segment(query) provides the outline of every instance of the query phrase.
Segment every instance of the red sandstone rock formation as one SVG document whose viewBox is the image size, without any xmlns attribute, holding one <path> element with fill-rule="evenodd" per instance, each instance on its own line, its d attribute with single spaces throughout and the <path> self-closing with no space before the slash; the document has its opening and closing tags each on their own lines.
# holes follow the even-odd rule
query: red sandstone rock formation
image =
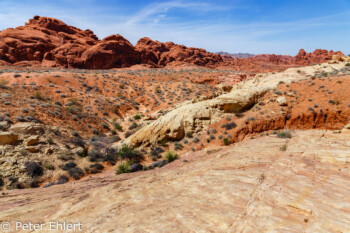
<svg viewBox="0 0 350 233">
<path fill-rule="evenodd" d="M 329 51 L 320 49 L 315 50 L 313 53 L 306 53 L 305 50 L 301 49 L 300 49 L 299 53 L 293 58 L 293 64 L 300 65 L 309 65 L 313 63 L 320 63 L 325 62 L 331 60 L 334 55 L 343 57 L 344 55 L 343 53 L 339 51 L 335 52 L 332 50 Z"/>
<path fill-rule="evenodd" d="M 341 52 L 336 52 L 318 49 L 311 53 L 306 53 L 303 49 L 294 57 L 289 56 L 264 54 L 258 55 L 248 58 L 234 58 L 230 56 L 221 56 L 218 54 L 210 53 L 203 49 L 188 47 L 170 42 L 163 43 L 146 38 L 140 39 L 135 47 L 127 40 L 119 35 L 112 35 L 100 40 L 97 37 L 90 29 L 82 30 L 66 24 L 59 20 L 53 18 L 36 16 L 23 26 L 6 29 L 0 32 L 0 64 L 11 64 L 25 66 L 36 65 L 53 66 L 71 68 L 104 69 L 126 67 L 134 65 L 141 64 L 153 67 L 176 66 L 184 64 L 191 64 L 209 67 L 228 66 L 235 69 L 258 72 L 283 70 L 291 66 L 300 65 L 309 65 L 313 63 L 321 63 L 330 60 L 333 55 L 344 56 Z"/>
<path fill-rule="evenodd" d="M 141 54 L 141 62 L 145 64 L 154 64 L 158 66 L 165 66 L 171 63 L 177 63 L 181 62 L 193 64 L 201 66 L 209 66 L 213 67 L 218 63 L 223 61 L 222 57 L 218 54 L 210 53 L 203 49 L 188 47 L 181 45 L 175 44 L 171 42 L 162 43 L 158 41 L 154 41 L 149 38 L 141 38 L 135 47 Z"/>
<path fill-rule="evenodd" d="M 112 35 L 100 40 L 95 36 L 91 30 L 83 30 L 67 25 L 61 21 L 53 18 L 36 16 L 23 26 L 18 27 L 14 29 L 7 29 L 0 32 L 0 60 L 13 64 L 31 65 L 41 63 L 46 66 L 55 66 L 71 68 L 104 69 L 126 67 L 138 64 L 145 64 L 154 67 L 162 67 L 171 64 L 188 63 L 203 66 L 213 66 L 217 63 L 222 61 L 221 55 L 210 53 L 203 49 L 189 48 L 182 45 L 178 45 L 171 42 L 163 43 L 146 38 L 140 39 L 135 48 L 128 40 L 119 35 Z"/>
</svg>

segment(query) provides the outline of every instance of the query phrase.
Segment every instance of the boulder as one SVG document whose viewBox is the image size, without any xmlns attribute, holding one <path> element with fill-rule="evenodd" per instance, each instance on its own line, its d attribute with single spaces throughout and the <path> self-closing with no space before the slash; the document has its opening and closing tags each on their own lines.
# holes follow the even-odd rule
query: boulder
<svg viewBox="0 0 350 233">
<path fill-rule="evenodd" d="M 285 97 L 283 96 L 281 96 L 277 98 L 276 101 L 279 105 L 280 106 L 287 106 L 287 101 Z"/>
<path fill-rule="evenodd" d="M 149 167 L 152 169 L 153 169 L 157 167 L 160 167 L 158 168 L 165 166 L 168 162 L 165 160 L 162 160 L 158 161 L 154 163 Z"/>
<path fill-rule="evenodd" d="M 40 140 L 40 136 L 38 135 L 34 135 L 36 136 L 31 136 L 24 141 L 26 142 L 24 142 L 26 146 L 33 146 L 38 144 Z"/>
<path fill-rule="evenodd" d="M 130 171 L 133 172 L 141 171 L 143 169 L 143 165 L 139 163 L 134 163 L 136 164 L 132 164 L 130 168 Z"/>
<path fill-rule="evenodd" d="M 32 146 L 26 146 L 25 149 L 30 152 L 32 153 L 36 153 L 40 152 L 40 149 L 38 147 Z"/>
<path fill-rule="evenodd" d="M 18 135 L 8 132 L 0 132 L 0 145 L 7 145 L 14 144 L 16 143 L 18 139 Z"/>
</svg>

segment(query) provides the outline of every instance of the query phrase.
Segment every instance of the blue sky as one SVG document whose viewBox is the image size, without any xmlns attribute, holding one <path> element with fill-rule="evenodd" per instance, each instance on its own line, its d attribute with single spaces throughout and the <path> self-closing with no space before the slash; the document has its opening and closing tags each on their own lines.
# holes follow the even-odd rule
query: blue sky
<svg viewBox="0 0 350 233">
<path fill-rule="evenodd" d="M 346 54 L 350 54 L 350 0 L 223 0 L 211 1 L 181 0 L 158 1 L 142 0 L 133 1 L 107 0 L 15 0 L 0 0 L 0 30 L 10 27 L 14 27 L 22 25 L 35 15 L 55 17 L 71 25 L 84 29 L 91 28 L 100 39 L 111 34 L 120 34 L 134 44 L 142 37 L 146 36 L 163 42 L 170 41 L 190 46 L 203 48 L 211 52 L 224 51 L 235 53 L 241 52 L 256 53 L 268 53 L 296 55 L 300 47 L 310 52 L 318 48 L 340 50 Z"/>
</svg>

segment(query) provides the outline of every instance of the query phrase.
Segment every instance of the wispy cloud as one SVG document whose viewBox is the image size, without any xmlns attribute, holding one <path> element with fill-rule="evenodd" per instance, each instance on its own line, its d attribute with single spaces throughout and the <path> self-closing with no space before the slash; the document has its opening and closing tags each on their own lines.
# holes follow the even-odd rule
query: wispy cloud
<svg viewBox="0 0 350 233">
<path fill-rule="evenodd" d="M 133 14 L 127 22 L 127 24 L 132 24 L 141 23 L 147 21 L 152 18 L 156 15 L 160 16 L 160 18 L 165 18 L 163 17 L 167 15 L 165 13 L 174 8 L 184 9 L 188 10 L 192 10 L 202 12 L 215 11 L 220 10 L 224 10 L 224 8 L 222 7 L 206 3 L 189 2 L 175 1 L 170 1 L 166 2 L 158 3 L 153 3 L 148 5 L 134 15 Z"/>
</svg>

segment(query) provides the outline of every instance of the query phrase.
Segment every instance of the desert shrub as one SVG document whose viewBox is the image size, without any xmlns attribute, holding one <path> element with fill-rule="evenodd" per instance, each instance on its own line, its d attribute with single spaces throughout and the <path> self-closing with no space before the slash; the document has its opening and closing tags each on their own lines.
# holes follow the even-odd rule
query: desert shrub
<svg viewBox="0 0 350 233">
<path fill-rule="evenodd" d="M 101 127 L 105 129 L 109 129 L 109 127 L 107 123 L 103 123 L 102 122 Z"/>
<path fill-rule="evenodd" d="M 106 154 L 106 155 L 103 159 L 104 162 L 107 162 L 111 164 L 114 164 L 117 159 L 117 155 L 115 154 Z"/>
<path fill-rule="evenodd" d="M 0 177 L 0 186 L 1 188 L 4 184 L 3 178 Z"/>
<path fill-rule="evenodd" d="M 88 150 L 84 148 L 84 150 L 78 151 L 75 153 L 80 157 L 86 157 L 88 154 Z"/>
<path fill-rule="evenodd" d="M 128 173 L 130 172 L 130 164 L 127 162 L 122 162 L 124 163 L 120 163 L 117 168 L 116 170 L 116 174 Z"/>
<path fill-rule="evenodd" d="M 44 101 L 45 99 L 43 95 L 40 91 L 36 91 L 34 94 L 34 96 L 37 100 Z"/>
<path fill-rule="evenodd" d="M 79 180 L 84 174 L 84 173 L 81 169 L 77 167 L 74 167 L 68 170 L 68 172 L 69 176 L 76 180 Z"/>
<path fill-rule="evenodd" d="M 193 134 L 190 130 L 189 132 L 186 132 L 186 137 L 191 138 L 193 138 Z"/>
<path fill-rule="evenodd" d="M 196 138 L 194 138 L 193 142 L 196 143 L 200 142 L 200 139 Z"/>
<path fill-rule="evenodd" d="M 211 133 L 212 132 L 214 134 L 218 133 L 217 132 L 217 130 L 216 129 L 212 129 Z"/>
<path fill-rule="evenodd" d="M 166 159 L 169 163 L 175 161 L 177 158 L 178 160 L 178 155 L 175 153 L 169 151 L 169 152 L 166 153 L 165 157 Z"/>
<path fill-rule="evenodd" d="M 141 118 L 141 116 L 137 114 L 137 116 L 136 114 L 133 118 L 136 120 L 142 119 Z"/>
<path fill-rule="evenodd" d="M 336 99 L 336 101 L 335 99 L 333 104 L 338 105 L 342 102 L 341 101 L 340 99 Z"/>
<path fill-rule="evenodd" d="M 79 136 L 79 133 L 78 132 L 74 130 L 73 132 L 72 130 L 72 136 L 77 137 Z"/>
<path fill-rule="evenodd" d="M 76 163 L 72 162 L 68 162 L 66 163 L 62 166 L 61 167 L 62 170 L 68 170 L 72 168 L 76 167 Z"/>
<path fill-rule="evenodd" d="M 138 127 L 138 124 L 135 122 L 134 122 L 129 126 L 129 130 L 132 130 Z"/>
<path fill-rule="evenodd" d="M 224 138 L 223 141 L 225 146 L 226 144 L 226 146 L 230 145 L 230 142 L 228 138 Z"/>
<path fill-rule="evenodd" d="M 62 175 L 58 178 L 57 183 L 58 184 L 63 184 L 67 182 L 68 182 L 69 178 L 67 176 L 63 175 Z"/>
<path fill-rule="evenodd" d="M 286 151 L 287 149 L 287 145 L 285 144 L 280 147 L 280 151 Z"/>
<path fill-rule="evenodd" d="M 55 166 L 54 165 L 50 163 L 46 163 L 44 166 L 46 169 L 51 170 L 55 170 Z"/>
<path fill-rule="evenodd" d="M 133 134 L 133 132 L 129 131 L 128 131 L 124 134 L 125 138 L 127 138 Z"/>
<path fill-rule="evenodd" d="M 104 159 L 104 157 L 103 153 L 96 148 L 94 148 L 88 152 L 89 160 L 91 162 L 95 162 L 100 161 Z"/>
<path fill-rule="evenodd" d="M 0 88 L 6 88 L 6 86 L 9 82 L 6 80 L 0 80 Z"/>
<path fill-rule="evenodd" d="M 39 181 L 34 178 L 35 179 L 30 180 L 28 183 L 29 187 L 34 188 L 40 187 L 39 186 Z"/>
<path fill-rule="evenodd" d="M 130 148 L 125 144 L 123 144 L 122 148 L 120 150 L 117 155 L 121 159 L 127 159 L 127 160 L 136 162 L 141 160 L 143 157 L 140 152 Z"/>
<path fill-rule="evenodd" d="M 62 154 L 58 156 L 58 159 L 65 161 L 72 160 L 74 159 L 72 155 L 68 154 Z"/>
<path fill-rule="evenodd" d="M 292 135 L 290 131 L 280 131 L 282 132 L 278 132 L 277 135 L 278 138 L 292 138 Z"/>
<path fill-rule="evenodd" d="M 76 137 L 72 138 L 71 137 L 68 141 L 67 139 L 67 143 L 70 143 L 74 145 L 79 147 L 83 147 L 85 146 L 85 142 L 81 137 L 75 136 L 77 134 L 73 133 L 74 131 L 72 133 L 72 135 Z"/>
<path fill-rule="evenodd" d="M 230 130 L 238 126 L 236 124 L 235 122 L 231 122 L 231 123 L 222 124 L 221 127 L 227 129 L 225 130 Z"/>
<path fill-rule="evenodd" d="M 39 163 L 35 162 L 27 162 L 25 165 L 27 175 L 31 177 L 37 177 L 43 175 L 43 169 L 41 165 Z"/>
<path fill-rule="evenodd" d="M 68 106 L 64 109 L 67 109 L 65 110 L 73 114 L 77 114 L 81 112 L 82 110 L 82 108 L 81 107 L 73 106 Z"/>
<path fill-rule="evenodd" d="M 114 125 L 115 129 L 117 129 L 119 131 L 123 131 L 122 126 L 117 122 L 115 122 Z"/>
<path fill-rule="evenodd" d="M 156 148 L 151 148 L 150 154 L 152 158 L 152 159 L 156 159 L 159 158 L 160 154 L 160 153 L 164 152 L 164 149 L 160 147 L 154 147 Z"/>
<path fill-rule="evenodd" d="M 174 144 L 174 148 L 177 152 L 177 150 L 181 150 L 183 147 L 181 143 L 175 142 Z"/>
<path fill-rule="evenodd" d="M 159 141 L 159 144 L 163 147 L 168 147 L 168 139 L 167 138 L 163 138 L 163 139 Z"/>
<path fill-rule="evenodd" d="M 92 130 L 93 134 L 98 135 L 99 134 L 98 129 L 94 128 Z"/>
<path fill-rule="evenodd" d="M 255 117 L 248 117 L 247 119 L 248 123 L 250 121 L 255 121 Z"/>
<path fill-rule="evenodd" d="M 89 172 L 92 174 L 96 174 L 102 172 L 102 171 L 104 168 L 105 167 L 101 164 L 98 163 L 90 165 L 89 169 L 90 167 Z"/>
</svg>

